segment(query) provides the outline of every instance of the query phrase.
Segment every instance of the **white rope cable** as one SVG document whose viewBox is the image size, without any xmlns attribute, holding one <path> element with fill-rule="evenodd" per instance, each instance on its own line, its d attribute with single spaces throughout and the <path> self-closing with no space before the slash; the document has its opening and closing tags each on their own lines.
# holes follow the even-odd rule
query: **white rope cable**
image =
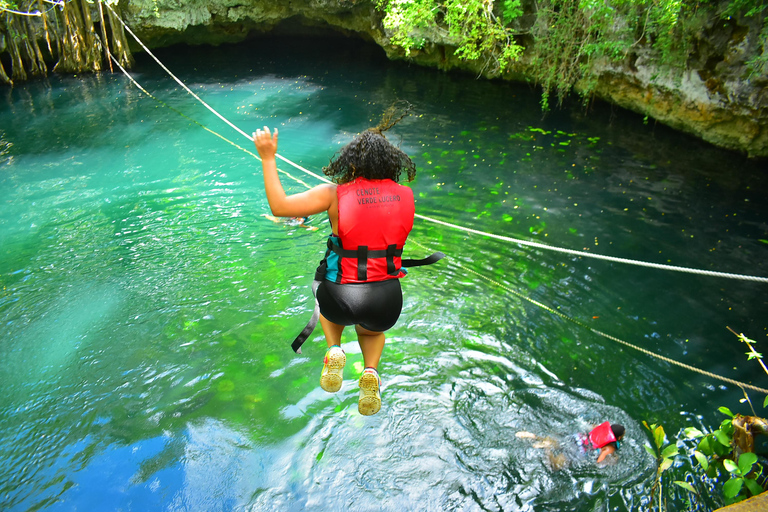
<svg viewBox="0 0 768 512">
<path fill-rule="evenodd" d="M 454 265 L 502 288 L 519 297 L 556 315 L 583 327 L 600 336 L 682 368 L 719 380 L 756 391 L 768 394 L 768 389 L 763 388 L 718 375 L 666 357 L 620 339 L 598 330 L 547 306 L 508 287 L 454 261 Z M 632 260 L 627 260 L 554 247 L 489 233 L 449 223 L 418 214 L 414 215 L 426 221 L 432 222 L 456 229 L 503 240 L 580 256 L 589 256 L 624 263 L 632 263 L 655 268 L 663 268 L 672 270 L 698 272 L 694 269 L 688 269 L 666 265 L 661 265 Z M 139 84 L 119 63 L 110 53 L 110 57 L 135 86 L 151 98 L 160 101 Z M 201 126 L 208 131 L 248 153 L 260 160 L 258 156 L 238 146 L 224 137 L 202 125 Z M 734 274 L 715 273 L 708 271 L 697 271 L 701 273 L 705 272 L 709 275 L 728 276 L 738 276 Z M 309 188 L 307 184 L 283 171 L 287 175 Z M 305 170 L 308 173 L 324 181 L 330 181 Z M 282 157 L 280 158 L 298 168 L 302 168 Z M 193 96 L 197 96 L 184 86 Z M 425 247 L 413 240 L 416 245 Z M 759 281 L 765 278 L 752 278 Z M 752 276 L 739 276 L 749 278 Z M 131 32 L 134 38 L 137 37 Z"/>
<path fill-rule="evenodd" d="M 169 70 L 144 44 L 134 33 L 130 28 L 112 8 L 109 4 L 105 4 L 109 8 L 122 25 L 137 42 L 147 54 L 151 56 L 180 86 L 196 99 L 210 111 L 232 128 L 252 142 L 254 138 L 250 136 L 219 113 L 195 93 Z M 274 155 L 280 159 L 298 169 L 324 182 L 331 183 L 328 179 L 317 174 L 285 158 L 278 154 Z"/>
<path fill-rule="evenodd" d="M 729 273 L 654 263 L 597 254 L 584 251 L 580 251 L 551 246 L 539 243 L 491 233 L 443 221 L 415 213 L 415 216 L 424 220 L 455 229 L 500 240 L 517 243 L 523 245 L 572 255 L 646 267 L 667 270 L 717 277 L 745 280 L 768 283 L 768 278 L 763 277 Z"/>
<path fill-rule="evenodd" d="M 186 115 L 159 99 L 153 95 L 134 79 L 112 54 L 108 52 L 109 57 L 112 61 L 133 84 L 137 88 L 146 95 L 166 107 L 170 109 L 194 123 L 210 133 L 249 155 L 260 161 L 261 160 L 258 155 L 246 149 Z M 277 167 L 278 172 L 309 189 L 311 186 L 292 174 Z M 97 34 L 99 38 L 101 37 Z"/>
<path fill-rule="evenodd" d="M 443 221 L 416 213 L 415 217 L 450 228 L 517 244 L 557 252 L 578 256 L 644 267 L 708 276 L 757 282 L 768 283 L 768 277 L 755 276 L 706 270 L 634 260 L 557 247 L 507 236 L 487 232 Z M 224 122 L 252 142 L 253 138 L 231 122 L 205 102 L 169 70 L 143 43 L 113 9 L 109 4 L 105 4 L 129 33 L 145 51 L 149 55 L 185 90 Z M 275 156 L 293 167 L 326 183 L 332 183 L 328 179 L 309 170 L 276 153 Z"/>
</svg>

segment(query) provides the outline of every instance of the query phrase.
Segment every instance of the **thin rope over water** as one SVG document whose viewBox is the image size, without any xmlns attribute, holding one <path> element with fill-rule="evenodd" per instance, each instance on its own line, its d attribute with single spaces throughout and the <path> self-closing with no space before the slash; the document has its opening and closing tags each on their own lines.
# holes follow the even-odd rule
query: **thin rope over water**
<svg viewBox="0 0 768 512">
<path fill-rule="evenodd" d="M 703 375 L 718 380 L 768 395 L 768 389 L 763 388 L 715 374 L 655 353 L 643 348 L 598 330 L 576 319 L 570 317 L 561 312 L 522 294 L 473 270 L 466 267 L 457 262 L 451 260 L 456 266 L 481 278 L 553 314 L 571 322 L 609 340 L 613 341 L 640 352 L 671 364 Z"/>
<path fill-rule="evenodd" d="M 450 223 L 418 214 L 415 216 L 428 221 L 458 230 L 464 231 L 500 240 L 512 242 L 527 246 L 573 255 L 581 257 L 585 257 L 651 268 L 718 277 L 768 283 L 768 278 L 764 277 L 727 273 L 684 267 L 621 258 L 551 246 L 539 243 L 496 234 L 478 230 L 471 228 Z"/>
<path fill-rule="evenodd" d="M 133 32 L 130 28 L 112 8 L 109 4 L 105 4 L 120 22 L 147 54 L 151 56 L 180 86 L 196 99 L 210 111 L 232 128 L 250 141 L 254 139 L 219 113 L 197 95 L 169 70 L 144 44 Z M 332 183 L 328 179 L 313 172 L 285 158 L 278 154 L 274 155 L 280 159 L 298 169 L 318 179 L 327 183 Z M 251 153 L 257 160 L 262 161 L 257 155 Z"/>
<path fill-rule="evenodd" d="M 768 282 L 768 278 L 725 273 L 650 263 L 607 256 L 561 248 L 490 233 L 438 220 L 417 213 L 415 216 L 424 220 L 455 229 L 514 243 L 569 254 L 660 269 L 763 282 Z M 589 330 L 598 335 L 650 356 L 708 377 L 762 393 L 768 394 L 768 389 L 762 388 L 725 377 L 685 364 L 650 351 L 593 328 L 552 308 L 502 284 L 474 270 L 468 268 L 454 260 L 450 260 L 457 267 L 475 275 L 507 291 L 520 298 L 564 319 Z M 178 83 L 190 94 L 226 123 L 252 142 L 252 138 L 217 112 L 199 97 L 165 67 L 137 37 L 107 3 L 106 5 L 143 49 Z M 258 156 L 187 116 L 154 96 L 143 87 L 110 55 L 110 57 L 121 70 L 138 89 L 162 105 L 188 119 L 214 135 L 261 161 Z M 327 178 L 318 175 L 279 155 L 275 155 L 282 160 L 324 182 L 331 183 Z M 277 169 L 307 188 L 311 188 L 309 185 L 287 172 Z M 424 246 L 413 240 L 414 244 L 426 249 Z"/>
<path fill-rule="evenodd" d="M 182 112 L 159 99 L 149 92 L 131 76 L 110 52 L 109 57 L 125 75 L 138 89 L 161 105 L 175 112 L 181 116 L 196 124 L 205 130 L 228 143 L 238 149 L 250 155 L 259 160 L 258 155 L 246 149 L 186 115 Z M 307 183 L 287 172 L 278 168 L 277 170 L 291 179 L 308 188 L 312 188 Z"/>
<path fill-rule="evenodd" d="M 642 261 L 609 256 L 557 247 L 507 236 L 499 235 L 443 221 L 416 213 L 417 218 L 454 229 L 487 237 L 531 247 L 584 257 L 651 268 L 716 277 L 768 283 L 768 277 L 754 276 L 714 271 L 647 262 Z M 252 142 L 252 137 L 228 120 L 209 105 L 190 89 L 165 66 L 143 43 L 117 14 L 110 5 L 106 4 L 123 26 L 146 52 L 185 90 L 224 122 Z M 332 182 L 276 153 L 275 157 L 327 184 Z M 208 130 L 225 140 L 227 139 L 206 128 Z M 259 157 L 251 153 L 260 161 Z"/>
<path fill-rule="evenodd" d="M 584 323 L 527 296 L 470 268 L 466 267 L 454 259 L 450 259 L 449 263 L 465 271 L 473 274 L 511 293 L 516 296 L 553 314 L 588 330 L 600 336 L 640 352 L 668 363 L 700 374 L 705 376 L 744 388 L 763 393 L 768 395 L 768 389 L 763 388 L 715 374 L 655 353 L 648 350 L 598 330 Z M 417 242 L 413 241 L 414 244 L 419 246 L 426 250 L 427 248 Z"/>
</svg>

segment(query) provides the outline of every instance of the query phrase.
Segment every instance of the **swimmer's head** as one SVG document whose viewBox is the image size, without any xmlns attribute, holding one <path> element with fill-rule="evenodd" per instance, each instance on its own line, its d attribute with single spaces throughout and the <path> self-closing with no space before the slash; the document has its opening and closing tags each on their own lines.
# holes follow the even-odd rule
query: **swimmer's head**
<svg viewBox="0 0 768 512">
<path fill-rule="evenodd" d="M 390 143 L 383 133 L 405 117 L 410 109 L 410 104 L 400 116 L 396 117 L 399 108 L 396 103 L 386 111 L 379 126 L 367 130 L 356 137 L 333 157 L 327 167 L 323 168 L 323 172 L 338 184 L 348 183 L 359 177 L 370 179 L 390 179 L 398 183 L 402 172 L 406 173 L 406 181 L 413 181 L 416 171 L 415 165 L 408 155 Z"/>
<path fill-rule="evenodd" d="M 625 429 L 623 425 L 617 424 L 611 424 L 611 429 L 616 439 L 618 440 L 622 438 L 625 432 Z"/>
</svg>

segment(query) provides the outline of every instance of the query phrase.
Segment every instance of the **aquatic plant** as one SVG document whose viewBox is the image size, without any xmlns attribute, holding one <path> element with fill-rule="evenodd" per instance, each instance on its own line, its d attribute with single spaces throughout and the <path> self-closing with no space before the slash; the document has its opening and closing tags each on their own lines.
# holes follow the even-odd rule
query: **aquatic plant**
<svg viewBox="0 0 768 512">
<path fill-rule="evenodd" d="M 654 448 L 648 445 L 644 445 L 645 449 L 657 460 L 657 470 L 653 485 L 650 491 L 651 499 L 656 495 L 659 511 L 664 511 L 664 506 L 662 501 L 663 495 L 663 474 L 673 465 L 675 456 L 680 452 L 675 444 L 670 444 L 666 439 L 664 428 L 660 425 L 653 424 L 649 425 L 647 422 L 643 421 L 644 428 L 648 429 L 654 442 Z M 674 483 L 679 485 L 679 481 Z"/>
<path fill-rule="evenodd" d="M 49 71 L 49 63 L 53 63 L 51 70 L 55 72 L 70 73 L 102 70 L 106 63 L 111 68 L 110 54 L 124 67 L 131 65 L 132 59 L 122 25 L 110 8 L 104 8 L 103 4 L 117 4 L 116 0 L 106 0 L 93 3 L 83 0 L 22 0 L 20 5 L 4 0 L 0 0 L 0 35 L 4 36 L 6 50 L 10 56 L 11 70 L 8 74 L 0 61 L 0 83 L 12 84 L 14 80 L 24 81 L 32 77 L 45 77 Z"/>
<path fill-rule="evenodd" d="M 735 503 L 764 492 L 768 479 L 764 462 L 755 452 L 755 436 L 760 435 L 768 435 L 768 420 L 757 416 L 752 408 L 753 417 L 735 414 L 729 408 L 722 406 L 717 411 L 727 416 L 718 427 L 710 432 L 705 432 L 695 427 L 688 427 L 683 430 L 683 438 L 679 440 L 682 446 L 686 446 L 687 456 L 683 459 L 691 465 L 691 469 L 697 469 L 701 478 L 718 484 L 714 487 L 720 490 L 725 504 Z M 662 498 L 665 493 L 669 497 L 673 497 L 668 489 L 664 494 L 660 486 L 662 473 L 672 466 L 674 457 L 680 453 L 676 445 L 666 443 L 663 427 L 642 422 L 650 432 L 656 446 L 655 450 L 646 444 L 645 448 L 659 461 L 657 476 L 651 494 L 657 493 L 658 507 L 663 511 Z M 749 346 L 748 360 L 757 359 L 768 375 L 768 369 L 762 361 L 762 354 L 755 351 L 753 345 L 755 341 L 728 328 L 735 335 Z M 689 481 L 674 481 L 675 484 L 695 495 L 697 500 L 701 500 L 700 494 Z M 745 398 L 741 399 L 742 403 L 747 402 L 752 407 L 751 401 L 745 391 Z M 764 401 L 764 407 L 768 407 L 768 395 Z M 692 440 L 696 445 L 690 446 Z M 695 460 L 695 466 L 690 462 Z"/>
</svg>

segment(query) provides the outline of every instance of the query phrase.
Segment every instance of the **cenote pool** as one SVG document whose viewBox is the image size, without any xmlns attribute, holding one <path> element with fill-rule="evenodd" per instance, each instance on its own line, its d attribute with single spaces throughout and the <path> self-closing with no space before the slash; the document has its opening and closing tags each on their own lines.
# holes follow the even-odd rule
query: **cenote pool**
<svg viewBox="0 0 768 512">
<path fill-rule="evenodd" d="M 322 252 L 328 222 L 319 216 L 308 221 L 317 231 L 270 222 L 257 159 L 199 127 L 191 118 L 250 150 L 253 146 L 183 91 L 146 56 L 140 54 L 133 74 L 145 88 L 189 119 L 142 95 L 122 74 L 56 78 L 0 90 L 0 504 L 2 510 L 242 511 L 281 510 L 588 511 L 647 509 L 656 469 L 642 421 L 663 424 L 672 441 L 687 426 L 710 429 L 723 419 L 718 406 L 749 414 L 740 389 L 624 347 L 518 297 L 511 289 L 592 327 L 666 357 L 731 378 L 765 387 L 766 376 L 727 327 L 757 339 L 760 352 L 768 341 L 765 284 L 648 269 L 520 246 L 417 220 L 405 254 L 415 258 L 440 249 L 450 257 L 436 265 L 412 270 L 403 283 L 406 305 L 398 325 L 391 330 L 380 369 L 384 383 L 382 412 L 368 419 L 357 414 L 357 379 L 363 363 L 351 329 L 344 338 L 349 363 L 341 393 L 328 395 L 318 387 L 325 345 L 319 327 L 298 356 L 289 346 L 310 316 L 309 285 Z M 393 100 L 406 99 L 416 107 L 389 135 L 417 162 L 417 213 L 470 228 L 576 250 L 694 268 L 768 277 L 768 183 L 764 162 L 753 162 L 607 105 L 570 105 L 543 116 L 534 88 L 388 62 L 379 49 L 346 40 L 271 39 L 237 46 L 165 49 L 157 55 L 201 97 L 247 133 L 265 125 L 280 128 L 280 154 L 317 173 L 350 137 L 374 124 Z M 618 463 L 602 469 L 585 459 L 553 472 L 542 450 L 514 434 L 523 430 L 562 439 L 606 419 L 628 427 Z M 691 478 L 683 465 L 671 469 L 674 479 L 690 479 L 706 496 L 700 510 L 718 506 L 705 484 Z M 319 182 L 282 164 L 298 181 L 282 176 L 289 193 Z M 764 397 L 749 393 L 758 408 Z"/>
</svg>

